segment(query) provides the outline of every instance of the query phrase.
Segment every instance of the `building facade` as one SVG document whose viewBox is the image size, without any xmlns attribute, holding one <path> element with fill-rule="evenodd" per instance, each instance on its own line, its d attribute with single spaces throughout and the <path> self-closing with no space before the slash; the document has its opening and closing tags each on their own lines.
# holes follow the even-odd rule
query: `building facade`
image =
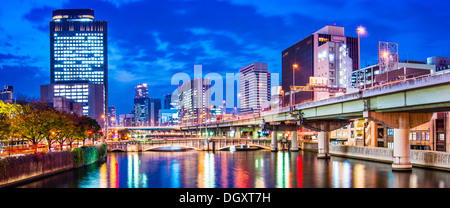
<svg viewBox="0 0 450 208">
<path fill-rule="evenodd" d="M 210 105 L 211 101 L 210 88 L 211 84 L 209 79 L 202 79 L 198 78 L 190 81 L 178 87 L 179 122 L 181 125 L 196 124 L 207 122 L 211 118 Z"/>
<path fill-rule="evenodd" d="M 13 98 L 14 93 L 13 86 L 6 85 L 3 87 L 5 88 L 0 91 L 0 100 L 1 100 L 5 103 L 14 103 L 14 98 Z"/>
<path fill-rule="evenodd" d="M 268 102 L 271 98 L 270 88 L 270 73 L 267 68 L 267 63 L 253 63 L 248 65 L 240 68 L 240 113 L 248 113 L 257 112 L 261 110 L 264 102 Z"/>
<path fill-rule="evenodd" d="M 282 88 L 286 95 L 290 95 L 290 85 L 301 86 L 305 86 L 309 83 L 310 77 L 320 77 L 327 78 L 328 85 L 343 88 L 349 87 L 351 79 L 350 73 L 359 69 L 359 55 L 358 38 L 345 36 L 343 27 L 331 26 L 326 26 L 286 49 L 282 51 Z M 322 99 L 334 96 L 334 93 L 326 92 L 322 92 L 303 91 L 293 93 L 293 99 L 294 103 L 299 103 L 312 100 Z M 284 106 L 288 105 L 290 100 L 290 96 L 284 96 Z"/>
<path fill-rule="evenodd" d="M 159 126 L 159 112 L 161 108 L 161 99 L 153 99 L 148 97 L 148 88 L 147 84 L 140 84 L 135 87 L 134 110 L 133 108 L 134 116 L 134 125 L 139 126 Z"/>
<path fill-rule="evenodd" d="M 80 103 L 82 107 L 82 114 L 90 116 L 92 118 L 96 119 L 98 123 L 102 126 L 104 125 L 104 118 L 101 117 L 105 112 L 104 105 L 104 101 L 105 89 L 103 84 L 86 83 L 79 83 L 69 82 L 65 84 L 62 83 L 58 84 L 41 85 L 40 88 L 41 96 L 41 100 L 49 103 L 53 101 L 57 97 L 61 97 L 65 98 L 74 102 Z"/>
<path fill-rule="evenodd" d="M 91 9 L 62 9 L 53 11 L 53 17 L 50 23 L 50 84 L 67 84 L 66 87 L 71 87 L 77 84 L 89 83 L 103 85 L 103 100 L 95 99 L 95 101 L 101 102 L 103 106 L 102 114 L 106 116 L 108 105 L 108 58 L 107 53 L 108 49 L 107 45 L 107 21 L 94 21 L 94 11 Z M 91 104 L 83 101 L 83 114 L 92 116 L 87 112 L 91 112 L 90 107 L 100 105 L 100 103 Z M 97 120 L 103 127 L 101 120 Z M 98 110 L 92 110 L 97 112 Z"/>
<path fill-rule="evenodd" d="M 110 106 L 112 107 L 108 107 L 108 126 L 117 126 L 118 124 L 118 122 L 116 114 L 116 107 L 114 106 Z"/>
<path fill-rule="evenodd" d="M 435 72 L 436 68 L 435 64 L 428 64 L 424 62 L 406 60 L 408 61 L 401 61 L 396 64 L 396 67 L 387 72 L 381 72 L 379 64 L 371 65 L 356 71 L 352 71 L 351 85 L 356 88 L 367 88 L 371 87 L 385 83 L 389 81 L 393 81 L 401 79 L 405 79 L 430 74 Z"/>
<path fill-rule="evenodd" d="M 147 84 L 141 84 L 141 83 L 135 87 L 135 98 L 148 98 L 148 88 Z"/>
</svg>

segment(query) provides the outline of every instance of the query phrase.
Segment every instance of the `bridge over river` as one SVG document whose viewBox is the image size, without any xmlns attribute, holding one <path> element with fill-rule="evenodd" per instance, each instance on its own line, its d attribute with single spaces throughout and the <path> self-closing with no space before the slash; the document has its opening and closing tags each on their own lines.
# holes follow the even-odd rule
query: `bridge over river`
<svg viewBox="0 0 450 208">
<path fill-rule="evenodd" d="M 271 139 L 248 139 L 240 138 L 242 139 L 230 138 L 211 138 L 207 139 L 203 138 L 171 138 L 169 139 L 157 139 L 138 141 L 127 141 L 111 142 L 107 142 L 108 151 L 147 151 L 160 149 L 166 147 L 176 147 L 206 151 L 225 150 L 233 147 L 242 148 L 254 148 L 271 149 Z M 289 149 L 291 141 L 287 140 L 279 143 L 281 149 Z"/>
</svg>

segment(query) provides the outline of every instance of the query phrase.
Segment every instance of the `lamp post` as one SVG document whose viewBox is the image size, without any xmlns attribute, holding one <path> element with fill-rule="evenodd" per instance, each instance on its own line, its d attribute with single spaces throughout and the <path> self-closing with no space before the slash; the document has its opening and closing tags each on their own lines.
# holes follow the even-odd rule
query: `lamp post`
<svg viewBox="0 0 450 208">
<path fill-rule="evenodd" d="M 101 117 L 104 121 L 104 127 L 105 131 L 104 131 L 106 134 L 105 138 L 106 138 L 105 140 L 109 139 L 108 138 L 108 120 L 107 115 L 106 117 L 103 113 L 101 116 Z"/>
<path fill-rule="evenodd" d="M 358 43 L 358 81 L 360 81 L 360 69 L 361 71 L 360 62 L 360 53 L 361 55 L 360 48 L 360 35 L 362 35 L 366 34 L 366 31 L 364 27 L 360 26 L 357 27 Z M 365 81 L 366 76 L 365 75 L 365 70 L 364 73 L 364 90 L 366 86 L 366 79 Z M 361 87 L 361 83 L 360 82 L 359 87 Z M 373 77 L 373 74 L 372 75 Z"/>
<path fill-rule="evenodd" d="M 389 68 L 389 56 L 390 56 L 388 51 L 383 51 L 381 55 L 384 60 L 384 62 L 386 66 L 386 82 L 389 82 L 388 70 Z"/>
<path fill-rule="evenodd" d="M 294 93 L 295 91 L 291 89 L 290 92 L 290 108 L 291 116 L 293 111 L 293 110 L 295 107 L 295 95 Z M 293 87 L 296 86 L 295 83 L 295 69 L 299 67 L 298 66 L 297 64 L 293 64 L 292 66 L 293 72 L 293 80 L 292 85 Z"/>
</svg>

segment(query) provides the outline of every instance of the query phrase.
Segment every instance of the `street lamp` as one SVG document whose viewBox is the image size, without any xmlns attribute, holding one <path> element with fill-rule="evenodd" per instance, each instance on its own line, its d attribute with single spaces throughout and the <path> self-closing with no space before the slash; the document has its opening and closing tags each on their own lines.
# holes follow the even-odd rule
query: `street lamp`
<svg viewBox="0 0 450 208">
<path fill-rule="evenodd" d="M 106 132 L 105 140 L 109 139 L 108 138 L 108 122 L 107 115 L 106 117 L 103 113 L 101 116 L 101 117 L 104 121 L 104 125 L 105 131 L 103 132 Z"/>
<path fill-rule="evenodd" d="M 284 105 L 284 90 L 280 90 L 282 91 L 280 92 L 282 96 L 281 106 L 283 109 Z"/>
<path fill-rule="evenodd" d="M 357 27 L 358 43 L 358 80 L 360 83 L 360 69 L 361 71 L 360 62 L 360 53 L 361 55 L 360 48 L 360 36 L 364 35 L 366 34 L 366 30 L 363 26 L 359 26 Z M 364 89 L 366 85 L 365 82 L 366 84 L 365 76 L 366 78 L 365 74 L 365 70 L 364 72 Z M 361 85 L 361 84 L 362 83 L 358 84 Z M 359 88 L 361 87 L 360 85 Z M 373 78 L 373 75 L 372 76 Z"/>
<path fill-rule="evenodd" d="M 295 94 L 293 90 L 292 89 L 290 90 L 291 96 L 291 102 L 290 100 L 291 107 L 295 106 Z M 298 67 L 298 65 L 297 64 L 293 64 L 292 66 L 293 72 L 293 81 L 292 86 L 296 86 L 295 83 L 295 72 Z"/>
<path fill-rule="evenodd" d="M 383 51 L 381 55 L 384 60 L 385 66 L 386 64 L 386 82 L 389 82 L 388 70 L 389 68 L 389 57 L 390 55 L 388 51 Z"/>
</svg>

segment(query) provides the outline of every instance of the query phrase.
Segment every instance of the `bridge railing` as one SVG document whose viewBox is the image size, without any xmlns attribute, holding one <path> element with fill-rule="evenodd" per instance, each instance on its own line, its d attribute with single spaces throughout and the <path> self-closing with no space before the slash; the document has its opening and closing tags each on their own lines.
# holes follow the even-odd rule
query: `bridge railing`
<svg viewBox="0 0 450 208">
<path fill-rule="evenodd" d="M 109 151 L 116 150 L 128 151 L 128 145 L 133 145 L 138 147 L 137 149 L 143 150 L 166 146 L 175 146 L 190 147 L 195 149 L 204 150 L 216 150 L 231 146 L 238 146 L 243 145 L 256 146 L 261 147 L 270 148 L 271 143 L 271 139 L 259 139 L 237 138 L 188 138 L 184 139 L 161 139 L 141 140 L 129 141 L 107 142 L 107 146 Z"/>
</svg>

